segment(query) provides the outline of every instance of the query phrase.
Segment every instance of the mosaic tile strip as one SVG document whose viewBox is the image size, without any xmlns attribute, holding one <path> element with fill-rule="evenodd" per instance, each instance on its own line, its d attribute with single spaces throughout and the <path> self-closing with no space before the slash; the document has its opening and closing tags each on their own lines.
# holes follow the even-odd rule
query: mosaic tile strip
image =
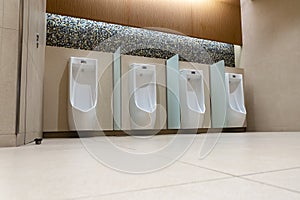
<svg viewBox="0 0 300 200">
<path fill-rule="evenodd" d="M 115 52 L 117 48 L 121 46 L 122 54 L 167 59 L 178 53 L 181 60 L 206 64 L 212 64 L 221 60 L 225 61 L 226 66 L 235 67 L 234 46 L 230 44 L 178 35 L 143 29 L 101 22 L 53 14 L 47 14 L 47 45 L 52 46 L 88 50 L 111 52 Z"/>
</svg>

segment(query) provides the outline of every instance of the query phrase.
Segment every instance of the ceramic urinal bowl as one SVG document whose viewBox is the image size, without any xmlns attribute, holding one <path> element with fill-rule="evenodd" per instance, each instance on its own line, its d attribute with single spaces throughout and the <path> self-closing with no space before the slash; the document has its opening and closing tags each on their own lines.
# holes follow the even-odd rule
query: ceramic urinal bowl
<svg viewBox="0 0 300 200">
<path fill-rule="evenodd" d="M 156 65 L 140 64 L 131 64 L 129 74 L 129 87 L 130 103 L 129 107 L 131 120 L 131 130 L 145 130 L 154 129 L 155 125 L 156 117 L 157 98 L 156 89 Z"/>
<path fill-rule="evenodd" d="M 244 102 L 243 78 L 242 74 L 226 73 L 225 74 L 225 81 L 226 89 L 228 96 L 228 105 L 226 121 L 227 127 L 243 127 L 246 117 L 246 110 Z"/>
<path fill-rule="evenodd" d="M 68 112 L 69 126 L 70 130 L 84 131 L 91 130 L 95 130 L 97 127 L 97 122 L 96 109 L 98 93 L 98 79 L 97 60 L 93 59 L 81 58 L 71 57 L 69 64 L 69 103 Z"/>
<path fill-rule="evenodd" d="M 204 84 L 203 75 L 203 71 L 201 70 L 182 69 L 180 72 L 180 96 L 181 118 L 181 129 L 195 129 L 203 127 L 204 116 L 206 108 L 205 107 Z"/>
</svg>

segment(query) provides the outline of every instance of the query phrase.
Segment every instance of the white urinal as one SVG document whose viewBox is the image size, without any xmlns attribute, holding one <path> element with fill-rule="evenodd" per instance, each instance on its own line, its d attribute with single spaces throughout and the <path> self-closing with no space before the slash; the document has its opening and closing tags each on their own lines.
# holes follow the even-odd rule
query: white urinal
<svg viewBox="0 0 300 200">
<path fill-rule="evenodd" d="M 135 130 L 136 129 L 145 130 L 150 129 L 154 129 L 155 125 L 156 117 L 156 109 L 157 105 L 156 96 L 156 65 L 140 64 L 131 64 L 129 74 L 129 87 L 130 103 L 129 107 L 131 120 L 131 129 Z"/>
<path fill-rule="evenodd" d="M 203 76 L 203 71 L 201 70 L 182 69 L 180 72 L 180 96 L 181 118 L 181 129 L 195 129 L 203 127 L 204 116 L 206 108 L 205 107 L 204 83 Z"/>
<path fill-rule="evenodd" d="M 69 63 L 69 99 L 68 112 L 69 126 L 70 130 L 75 130 L 82 131 L 93 130 L 97 129 L 97 122 L 96 109 L 98 93 L 98 78 L 97 59 L 92 59 L 71 57 Z"/>
<path fill-rule="evenodd" d="M 243 78 L 242 74 L 226 73 L 225 74 L 225 83 L 226 89 L 228 96 L 228 105 L 226 121 L 227 127 L 243 127 L 246 117 L 246 110 L 244 102 Z"/>
</svg>

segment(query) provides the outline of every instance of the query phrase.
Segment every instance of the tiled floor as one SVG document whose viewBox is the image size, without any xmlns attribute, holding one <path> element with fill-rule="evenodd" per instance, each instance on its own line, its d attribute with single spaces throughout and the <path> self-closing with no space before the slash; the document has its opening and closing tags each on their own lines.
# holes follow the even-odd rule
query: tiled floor
<svg viewBox="0 0 300 200">
<path fill-rule="evenodd" d="M 33 144 L 17 148 L 6 148 L 0 149 L 0 199 L 7 200 L 98 200 L 110 200 L 127 199 L 131 200 L 164 199 L 180 199 L 187 200 L 192 199 L 227 200 L 279 200 L 300 199 L 300 133 L 247 133 L 235 134 L 224 133 L 220 134 L 165 136 L 158 136 L 145 138 L 123 137 L 71 139 L 45 139 L 40 147 Z"/>
</svg>

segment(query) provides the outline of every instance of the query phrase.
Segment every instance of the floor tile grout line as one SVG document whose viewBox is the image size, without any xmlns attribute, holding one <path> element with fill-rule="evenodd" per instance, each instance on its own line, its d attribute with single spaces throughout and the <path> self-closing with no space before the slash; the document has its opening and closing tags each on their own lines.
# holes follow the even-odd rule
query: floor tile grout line
<svg viewBox="0 0 300 200">
<path fill-rule="evenodd" d="M 287 171 L 296 169 L 300 169 L 299 165 L 298 167 L 285 168 L 276 170 L 265 171 L 261 172 L 252 173 L 239 175 L 239 177 L 244 177 L 257 175 L 261 174 L 274 173 L 283 171 Z"/>
<path fill-rule="evenodd" d="M 300 194 L 300 191 L 295 190 L 279 186 L 271 184 L 265 182 L 259 181 L 245 177 L 246 176 L 245 175 L 234 175 L 229 173 L 224 172 L 212 169 L 200 166 L 194 165 L 196 164 L 187 163 L 183 161 L 180 161 L 180 162 L 197 167 L 204 169 L 205 169 L 216 172 L 226 174 L 232 176 L 232 178 L 237 178 L 249 181 L 258 183 L 272 187 L 279 189 L 280 189 L 295 193 Z M 273 173 L 282 171 L 286 171 L 296 169 L 300 169 L 300 167 L 296 167 L 292 168 L 289 168 L 280 170 L 276 170 L 265 172 L 257 173 L 253 173 L 253 175 L 263 174 L 268 173 Z M 251 176 L 250 175 L 246 175 L 247 176 Z"/>
<path fill-rule="evenodd" d="M 275 188 L 287 191 L 298 194 L 300 194 L 300 191 L 295 190 L 283 187 L 276 185 L 275 185 L 268 183 L 260 181 L 259 181 L 252 179 L 244 177 L 237 177 L 237 178 L 252 182 L 258 183 L 260 184 L 269 186 Z"/>
<path fill-rule="evenodd" d="M 174 187 L 190 185 L 202 183 L 219 181 L 220 180 L 224 180 L 233 178 L 235 177 L 221 177 L 223 178 L 206 179 L 208 180 L 194 181 L 190 182 L 182 183 L 175 184 L 150 187 L 138 189 L 134 189 L 125 191 L 115 192 L 103 194 L 93 196 L 89 196 L 67 199 L 65 200 L 81 200 L 87 198 L 103 197 L 115 195 L 124 194 L 129 193 L 146 191 L 151 190 L 164 189 Z"/>
<path fill-rule="evenodd" d="M 201 166 L 191 163 L 183 161 L 178 161 L 184 164 L 196 167 L 203 169 L 204 169 L 215 172 L 219 173 L 233 177 L 237 177 L 236 175 L 229 173 L 217 170 L 214 169 Z"/>
<path fill-rule="evenodd" d="M 265 171 L 261 172 L 257 172 L 246 174 L 235 175 L 227 172 L 220 171 L 215 169 L 202 166 L 187 162 L 183 161 L 179 161 L 179 162 L 189 165 L 197 167 L 208 170 L 224 174 L 229 175 L 235 177 L 243 177 L 255 175 L 271 173 L 279 172 L 284 171 L 292 170 L 296 169 L 300 169 L 300 167 L 298 166 L 296 167 L 286 168 L 275 170 Z"/>
</svg>

